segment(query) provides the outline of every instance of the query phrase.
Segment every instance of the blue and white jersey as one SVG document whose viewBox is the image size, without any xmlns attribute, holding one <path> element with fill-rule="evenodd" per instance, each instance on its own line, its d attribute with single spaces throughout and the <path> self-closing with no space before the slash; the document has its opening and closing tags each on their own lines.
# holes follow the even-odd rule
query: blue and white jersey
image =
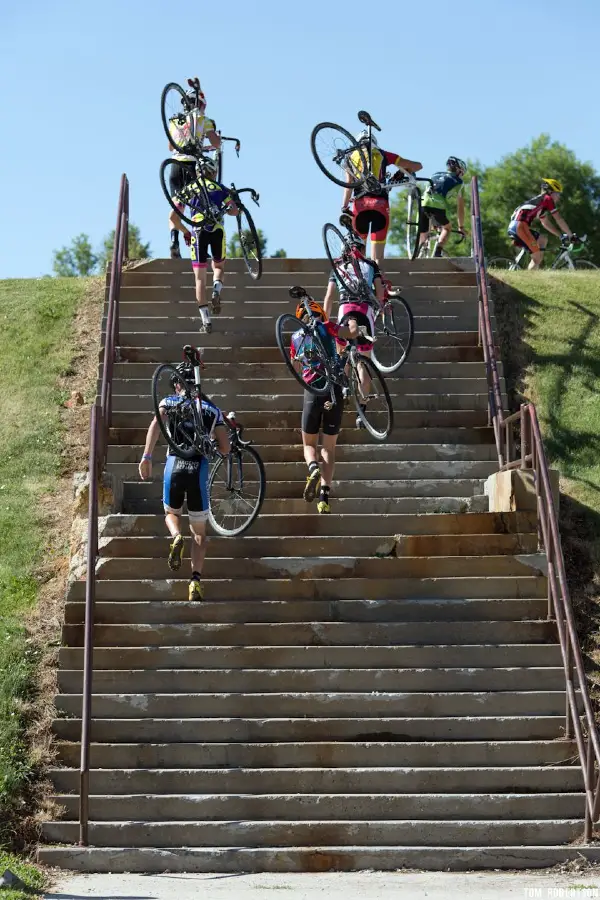
<svg viewBox="0 0 600 900">
<path fill-rule="evenodd" d="M 201 404 L 201 413 L 203 424 L 210 438 L 214 436 L 214 429 L 219 425 L 225 425 L 223 414 L 220 409 L 210 401 L 206 399 L 202 399 Z M 184 398 L 176 394 L 172 394 L 162 399 L 159 405 L 159 409 L 165 409 L 168 415 L 169 410 L 183 405 L 184 409 L 186 404 L 189 405 L 194 402 L 197 406 L 201 403 L 198 399 L 192 400 L 186 397 Z M 191 415 L 188 420 L 183 422 L 180 426 L 187 430 L 192 434 L 194 429 L 194 423 Z M 172 453 L 171 448 L 169 446 L 167 450 L 167 456 Z"/>
</svg>

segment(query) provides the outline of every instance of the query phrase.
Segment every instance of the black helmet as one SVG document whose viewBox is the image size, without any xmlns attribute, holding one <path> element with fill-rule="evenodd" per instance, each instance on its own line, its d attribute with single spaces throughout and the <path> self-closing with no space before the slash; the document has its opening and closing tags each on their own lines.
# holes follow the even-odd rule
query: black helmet
<svg viewBox="0 0 600 900">
<path fill-rule="evenodd" d="M 454 156 L 450 156 L 446 161 L 446 165 L 449 171 L 456 172 L 461 175 L 465 173 L 467 169 L 467 165 L 463 160 L 459 158 Z"/>
<path fill-rule="evenodd" d="M 173 373 L 170 378 L 171 387 L 174 391 L 178 384 L 181 385 L 183 381 L 188 384 L 194 384 L 194 371 L 192 365 L 188 363 L 181 363 L 175 367 L 179 375 Z"/>
</svg>

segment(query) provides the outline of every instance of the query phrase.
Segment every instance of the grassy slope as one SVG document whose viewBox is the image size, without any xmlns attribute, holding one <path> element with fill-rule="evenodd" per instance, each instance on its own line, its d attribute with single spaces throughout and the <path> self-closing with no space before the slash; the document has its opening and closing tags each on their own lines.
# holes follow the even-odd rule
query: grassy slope
<svg viewBox="0 0 600 900">
<path fill-rule="evenodd" d="M 58 388 L 58 377 L 67 373 L 72 357 L 71 322 L 86 288 L 86 279 L 38 279 L 0 281 L 0 544 L 2 548 L 0 559 L 0 846 L 11 841 L 10 818 L 19 808 L 31 771 L 24 735 L 27 719 L 27 704 L 34 692 L 33 676 L 37 651 L 28 640 L 23 623 L 28 610 L 36 600 L 38 585 L 35 572 L 45 553 L 45 538 L 40 499 L 54 490 L 60 472 L 62 436 L 59 415 L 60 404 L 64 399 Z"/>
</svg>

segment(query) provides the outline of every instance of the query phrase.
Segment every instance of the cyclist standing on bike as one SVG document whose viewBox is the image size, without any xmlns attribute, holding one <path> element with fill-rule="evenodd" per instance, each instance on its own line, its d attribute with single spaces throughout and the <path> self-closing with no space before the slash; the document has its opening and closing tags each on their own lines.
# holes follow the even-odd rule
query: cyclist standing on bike
<svg viewBox="0 0 600 900">
<path fill-rule="evenodd" d="M 191 553 L 192 575 L 188 590 L 188 600 L 193 601 L 203 600 L 204 593 L 201 576 L 206 550 L 206 523 L 209 505 L 208 487 L 209 463 L 207 457 L 199 455 L 191 459 L 184 459 L 174 455 L 169 446 L 163 477 L 163 502 L 166 524 L 172 539 L 169 550 L 168 565 L 175 572 L 181 567 L 184 549 L 184 541 L 181 531 L 181 519 L 184 502 L 187 498 L 190 531 L 192 536 Z M 229 454 L 230 444 L 222 412 L 204 396 L 201 401 L 201 411 L 204 426 L 208 434 L 215 438 L 220 453 Z M 155 415 L 148 429 L 143 455 L 138 467 L 140 476 L 144 481 L 152 478 L 152 455 L 160 433 L 160 429 Z M 169 408 L 180 403 L 181 383 L 173 376 L 171 383 L 174 393 L 162 399 L 158 407 L 164 421 L 168 418 Z M 191 365 L 183 368 L 186 381 L 194 383 L 194 374 Z"/>
<path fill-rule="evenodd" d="M 540 194 L 520 205 L 513 213 L 508 229 L 508 233 L 516 247 L 525 247 L 531 254 L 531 258 L 528 269 L 539 269 L 543 259 L 543 252 L 547 244 L 546 236 L 531 228 L 533 221 L 538 218 L 545 230 L 561 239 L 562 235 L 560 231 L 555 228 L 550 218 L 551 215 L 559 227 L 569 238 L 576 239 L 576 237 L 557 210 L 557 204 L 563 189 L 562 184 L 554 179 L 543 179 Z"/>
<path fill-rule="evenodd" d="M 465 208 L 463 193 L 463 177 L 467 169 L 466 162 L 452 155 L 446 162 L 447 170 L 443 172 L 437 172 L 431 178 L 431 184 L 427 187 L 422 200 L 419 224 L 419 246 L 426 242 L 429 233 L 433 227 L 438 227 L 442 230 L 434 252 L 434 257 L 442 257 L 442 247 L 446 244 L 452 230 L 452 225 L 447 214 L 447 197 L 452 191 L 457 190 L 457 214 L 458 232 L 464 237 L 466 233 L 464 228 Z"/>
<path fill-rule="evenodd" d="M 386 179 L 387 167 L 391 165 L 413 174 L 422 169 L 422 163 L 409 160 L 387 151 L 380 150 L 375 137 L 371 135 L 372 153 L 372 174 L 382 186 L 380 190 L 373 192 L 361 187 L 353 190 L 349 187 L 344 189 L 342 213 L 352 215 L 352 229 L 366 240 L 371 233 L 371 258 L 381 266 L 383 262 L 390 220 L 389 209 L 389 196 L 383 187 Z M 369 147 L 369 132 L 365 130 L 357 134 L 357 141 L 368 155 Z M 399 170 L 393 179 L 400 181 L 404 174 Z M 362 162 L 358 158 L 355 162 L 357 170 L 362 168 Z M 353 196 L 353 205 L 350 209 L 350 201 Z M 354 154 L 359 157 L 358 151 Z"/>
<path fill-rule="evenodd" d="M 206 104 L 205 95 L 201 92 L 199 78 L 189 80 L 196 86 L 186 94 L 187 102 L 184 109 L 185 114 L 185 123 L 179 126 L 175 121 L 170 121 L 169 130 L 177 144 L 180 148 L 188 140 L 200 148 L 206 138 L 213 149 L 221 148 L 221 139 L 216 130 L 215 121 L 205 116 Z M 183 189 L 184 185 L 195 178 L 196 156 L 184 153 L 170 142 L 169 145 L 173 158 L 180 165 L 171 167 L 169 186 L 172 198 Z M 171 210 L 169 217 L 170 233 L 171 238 L 170 251 L 171 258 L 180 259 L 181 255 L 179 245 L 179 232 L 183 233 L 187 240 L 190 233 L 181 222 L 175 211 Z M 188 113 L 188 105 L 193 108 Z"/>
</svg>

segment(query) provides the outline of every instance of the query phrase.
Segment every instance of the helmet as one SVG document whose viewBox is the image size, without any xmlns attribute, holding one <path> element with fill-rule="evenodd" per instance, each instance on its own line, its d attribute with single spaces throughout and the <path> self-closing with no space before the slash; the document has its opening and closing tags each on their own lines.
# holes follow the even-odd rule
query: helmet
<svg viewBox="0 0 600 900">
<path fill-rule="evenodd" d="M 218 172 L 218 167 L 217 162 L 214 158 L 210 157 L 202 157 L 200 163 L 203 175 L 211 179 L 216 179 Z"/>
<path fill-rule="evenodd" d="M 170 378 L 170 383 L 173 390 L 175 390 L 176 386 L 183 381 L 189 384 L 194 384 L 194 374 L 193 367 L 188 363 L 181 363 L 175 367 L 179 374 L 179 376 L 173 373 Z"/>
<path fill-rule="evenodd" d="M 203 92 L 199 90 L 198 92 L 194 89 L 186 92 L 185 97 L 182 97 L 182 106 L 187 110 L 206 106 L 206 100 Z"/>
<path fill-rule="evenodd" d="M 362 143 L 367 143 L 369 138 L 369 132 L 365 129 L 356 135 L 356 140 L 359 144 Z M 371 133 L 371 142 L 373 146 L 378 147 L 378 143 L 376 137 Z"/>
<path fill-rule="evenodd" d="M 308 306 L 312 313 L 320 317 L 325 321 L 327 318 L 325 311 L 321 305 L 311 298 L 307 298 Z M 301 320 L 306 316 L 306 308 L 304 303 L 299 303 L 295 310 L 295 317 Z"/>
<path fill-rule="evenodd" d="M 467 165 L 463 160 L 459 158 L 454 156 L 450 156 L 446 161 L 446 165 L 449 171 L 455 172 L 459 172 L 461 175 L 465 173 L 467 169 Z"/>
<path fill-rule="evenodd" d="M 563 188 L 562 183 L 554 179 L 542 179 L 542 190 L 547 193 L 550 192 L 563 193 Z"/>
</svg>

